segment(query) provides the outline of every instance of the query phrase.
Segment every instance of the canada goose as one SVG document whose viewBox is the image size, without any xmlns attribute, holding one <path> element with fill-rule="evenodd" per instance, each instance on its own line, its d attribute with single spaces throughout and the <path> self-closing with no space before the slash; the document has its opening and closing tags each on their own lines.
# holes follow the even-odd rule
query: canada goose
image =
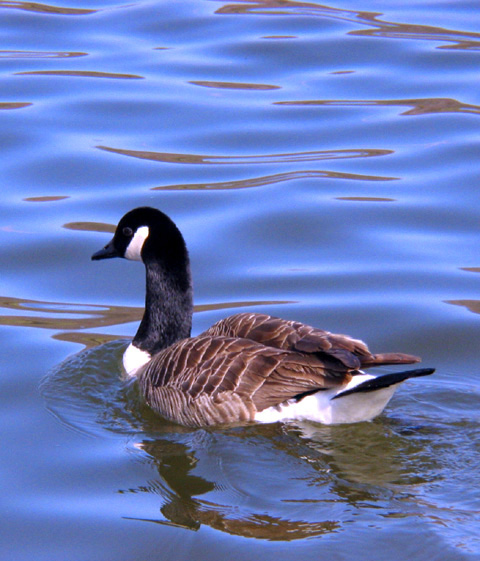
<svg viewBox="0 0 480 561">
<path fill-rule="evenodd" d="M 129 212 L 120 220 L 112 240 L 92 256 L 93 260 L 120 257 L 144 262 L 146 269 L 146 298 L 144 315 L 134 339 L 125 352 L 123 362 L 128 375 L 137 377 L 141 391 L 148 405 L 167 420 L 189 426 L 203 426 L 239 423 L 252 421 L 269 422 L 293 419 L 311 420 L 328 424 L 371 420 L 383 410 L 399 383 L 409 378 L 432 374 L 434 369 L 419 369 L 388 374 L 376 377 L 362 372 L 359 368 L 380 365 L 417 363 L 420 359 L 414 356 L 396 353 L 371 354 L 364 342 L 343 335 L 333 334 L 298 322 L 284 320 L 257 313 L 239 313 L 223 319 L 198 336 L 190 338 L 193 306 L 192 286 L 188 252 L 182 235 L 171 219 L 160 211 L 149 207 L 140 207 Z"/>
</svg>

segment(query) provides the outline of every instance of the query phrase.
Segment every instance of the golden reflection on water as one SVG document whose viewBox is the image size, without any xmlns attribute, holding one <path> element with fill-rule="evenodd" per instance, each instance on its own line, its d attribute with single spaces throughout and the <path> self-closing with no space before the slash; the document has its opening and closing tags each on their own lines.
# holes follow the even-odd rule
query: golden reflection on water
<svg viewBox="0 0 480 561">
<path fill-rule="evenodd" d="M 60 51 L 56 52 L 52 51 L 24 51 L 4 50 L 0 50 L 0 58 L 13 58 L 17 59 L 22 58 L 66 58 L 75 57 L 86 56 L 89 54 L 82 52 L 64 52 Z"/>
<path fill-rule="evenodd" d="M 406 24 L 376 20 L 376 14 L 372 14 L 372 23 L 375 27 L 374 29 L 351 31 L 348 34 L 360 36 L 422 40 L 452 43 L 452 45 L 440 45 L 436 48 L 443 49 L 459 49 L 472 50 L 480 48 L 480 34 L 473 32 L 467 32 L 448 29 L 434 26 L 410 24 Z M 369 14 L 366 12 L 359 12 L 359 14 Z"/>
<path fill-rule="evenodd" d="M 61 76 L 80 77 L 103 78 L 126 79 L 144 79 L 144 77 L 142 76 L 130 74 L 112 73 L 93 71 L 85 71 L 63 70 L 45 70 L 43 71 L 26 71 L 13 73 L 16 75 L 46 75 Z"/>
<path fill-rule="evenodd" d="M 294 106 L 328 106 L 341 107 L 396 106 L 408 106 L 412 108 L 399 114 L 402 115 L 419 115 L 439 113 L 463 113 L 480 114 L 480 106 L 467 104 L 448 98 L 426 98 L 424 99 L 372 100 L 306 100 L 282 101 L 274 102 L 275 105 Z"/>
<path fill-rule="evenodd" d="M 246 90 L 272 90 L 279 89 L 282 87 L 275 85 L 262 84 L 248 83 L 226 82 L 214 81 L 189 81 L 190 84 L 206 87 L 213 88 L 225 89 Z"/>
<path fill-rule="evenodd" d="M 382 197 L 375 197 L 355 196 L 347 196 L 343 197 L 335 197 L 336 200 L 348 201 L 357 202 L 395 202 L 395 199 Z"/>
<path fill-rule="evenodd" d="M 64 224 L 63 228 L 71 230 L 107 233 L 114 233 L 117 226 L 110 224 L 94 222 L 84 221 L 82 222 L 72 222 Z"/>
<path fill-rule="evenodd" d="M 329 74 L 336 75 L 348 74 L 352 74 L 356 72 L 357 71 L 351 70 L 338 70 L 340 71 L 335 71 L 329 72 Z"/>
<path fill-rule="evenodd" d="M 292 35 L 267 35 L 269 36 L 264 36 L 261 38 L 266 39 L 281 39 L 279 40 L 286 39 L 293 39 L 298 38 L 298 36 Z"/>
<path fill-rule="evenodd" d="M 383 14 L 376 12 L 361 11 L 340 9 L 311 2 L 304 2 L 288 0 L 240 0 L 235 3 L 227 3 L 215 12 L 219 14 L 249 14 L 254 15 L 263 14 L 284 16 L 289 15 L 297 16 L 302 15 L 314 16 L 350 22 L 370 29 L 353 30 L 346 33 L 350 35 L 400 39 L 424 40 L 454 44 L 440 45 L 435 48 L 443 49 L 463 49 L 467 50 L 480 49 L 480 33 L 460 31 L 434 26 L 394 22 L 378 19 Z"/>
<path fill-rule="evenodd" d="M 5 0 L 0 0 L 0 8 L 18 9 L 33 12 L 39 12 L 47 14 L 74 15 L 86 15 L 95 13 L 99 10 L 91 9 L 81 9 L 53 6 L 32 2 L 13 1 Z"/>
<path fill-rule="evenodd" d="M 4 296 L 0 296 L 0 308 L 16 311 L 15 315 L 0 315 L 0 325 L 9 326 L 38 328 L 53 330 L 59 332 L 53 335 L 54 339 L 78 343 L 89 347 L 104 343 L 108 341 L 126 337 L 122 335 L 89 333 L 84 333 L 83 330 L 102 328 L 140 321 L 144 312 L 144 307 L 117 306 L 67 303 L 33 300 Z M 224 302 L 198 305 L 194 306 L 194 312 L 198 312 L 254 306 L 287 304 L 294 303 L 291 301 L 244 301 L 240 302 Z M 32 311 L 35 315 L 22 313 Z"/>
<path fill-rule="evenodd" d="M 464 307 L 471 312 L 476 314 L 480 314 L 480 300 L 470 300 L 464 299 L 466 300 L 449 300 L 445 301 L 445 303 Z"/>
<path fill-rule="evenodd" d="M 223 182 L 190 184 L 180 184 L 154 187 L 150 190 L 211 190 L 242 189 L 270 185 L 291 180 L 320 178 L 358 180 L 367 181 L 387 181 L 400 179 L 395 177 L 390 177 L 366 175 L 327 171 L 325 170 L 310 170 L 308 171 L 297 171 L 266 176 L 250 178 L 242 180 L 235 180 Z"/>
<path fill-rule="evenodd" d="M 312 151 L 293 153 L 272 154 L 262 155 L 229 156 L 209 155 L 183 154 L 147 151 L 142 151 L 122 149 L 98 145 L 98 149 L 130 157 L 168 163 L 185 164 L 213 164 L 218 165 L 231 164 L 235 165 L 244 164 L 254 165 L 255 164 L 264 164 L 317 161 L 372 157 L 383 156 L 393 154 L 393 150 L 377 149 L 351 149 Z"/>
<path fill-rule="evenodd" d="M 53 202 L 70 198 L 69 196 L 40 196 L 36 197 L 29 197 L 22 199 L 23 201 L 28 202 Z"/>
<path fill-rule="evenodd" d="M 0 308 L 12 310 L 19 312 L 34 312 L 39 315 L 18 315 L 0 316 L 0 324 L 5 325 L 27 327 L 34 327 L 57 330 L 74 329 L 90 329 L 122 324 L 140 320 L 143 313 L 143 308 L 131 307 L 98 305 L 92 304 L 82 304 L 42 301 L 16 298 L 14 297 L 0 296 Z M 64 317 L 65 315 L 81 317 Z"/>
<path fill-rule="evenodd" d="M 0 102 L 0 110 L 5 109 L 3 110 L 17 109 L 27 107 L 32 105 L 32 103 L 28 102 Z"/>
<path fill-rule="evenodd" d="M 464 307 L 471 312 L 476 314 L 480 314 L 480 300 L 462 299 L 460 300 L 449 300 L 445 301 L 445 303 Z M 460 270 L 468 272 L 480 273 L 480 267 L 461 267 Z"/>
</svg>

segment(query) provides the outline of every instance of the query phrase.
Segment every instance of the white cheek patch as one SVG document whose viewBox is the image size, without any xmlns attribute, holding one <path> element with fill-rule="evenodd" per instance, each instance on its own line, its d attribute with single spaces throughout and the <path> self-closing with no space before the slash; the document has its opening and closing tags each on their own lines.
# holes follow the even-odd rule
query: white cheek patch
<svg viewBox="0 0 480 561">
<path fill-rule="evenodd" d="M 149 228 L 146 226 L 141 226 L 135 233 L 132 239 L 126 249 L 124 257 L 129 260 L 142 261 L 141 255 L 141 251 L 143 247 L 144 243 L 147 238 L 149 234 Z"/>
</svg>

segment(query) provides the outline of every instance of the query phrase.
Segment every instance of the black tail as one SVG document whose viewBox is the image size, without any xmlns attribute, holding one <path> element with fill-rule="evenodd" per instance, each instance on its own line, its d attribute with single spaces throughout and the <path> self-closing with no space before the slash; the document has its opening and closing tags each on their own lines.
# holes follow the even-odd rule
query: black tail
<svg viewBox="0 0 480 561">
<path fill-rule="evenodd" d="M 354 393 L 375 391 L 379 389 L 388 387 L 392 385 L 400 383 L 410 378 L 424 376 L 432 374 L 435 370 L 434 368 L 423 368 L 419 369 L 411 370 L 388 374 L 371 379 L 368 380 L 350 389 L 341 392 L 331 399 L 335 399 L 350 395 Z"/>
</svg>

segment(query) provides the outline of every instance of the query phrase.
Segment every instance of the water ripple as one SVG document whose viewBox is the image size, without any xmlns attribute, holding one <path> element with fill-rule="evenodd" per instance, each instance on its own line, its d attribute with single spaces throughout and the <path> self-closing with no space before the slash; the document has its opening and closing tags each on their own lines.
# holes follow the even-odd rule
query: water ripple
<svg viewBox="0 0 480 561">
<path fill-rule="evenodd" d="M 409 99 L 387 100 L 310 100 L 282 101 L 274 102 L 274 105 L 295 106 L 331 106 L 338 107 L 399 106 L 408 106 L 413 108 L 399 114 L 407 116 L 441 113 L 461 113 L 480 114 L 480 106 L 476 105 L 466 104 L 454 99 L 446 98 L 426 98 L 424 99 Z"/>
<path fill-rule="evenodd" d="M 4 110 L 17 109 L 24 108 L 32 105 L 32 103 L 26 102 L 0 102 L 0 110 Z"/>
<path fill-rule="evenodd" d="M 118 73 L 113 73 L 94 71 L 55 70 L 45 70 L 41 71 L 24 71 L 15 73 L 15 75 L 41 75 L 64 76 L 82 77 L 101 78 L 130 79 L 144 79 L 144 77 L 138 75 Z"/>
<path fill-rule="evenodd" d="M 54 6 L 32 2 L 1 0 L 0 3 L 0 9 L 2 8 L 23 10 L 31 12 L 39 12 L 43 14 L 68 15 L 88 15 L 96 12 L 99 10 L 91 9 L 82 9 Z"/>
<path fill-rule="evenodd" d="M 4 50 L 0 50 L 0 58 L 25 59 L 48 58 L 66 58 L 86 56 L 88 55 L 88 53 L 82 52 L 54 51 L 26 51 Z"/>
<path fill-rule="evenodd" d="M 360 158 L 383 156 L 392 154 L 393 150 L 377 149 L 350 149 L 318 151 L 312 151 L 293 153 L 262 155 L 230 156 L 186 154 L 121 149 L 105 146 L 97 146 L 98 149 L 126 156 L 143 159 L 168 163 L 185 164 L 213 164 L 217 165 L 228 164 L 233 164 L 237 165 L 242 164 L 265 164 L 299 162 L 303 162 Z"/>
<path fill-rule="evenodd" d="M 28 197 L 24 198 L 23 201 L 28 202 L 53 202 L 63 200 L 70 198 L 69 196 L 60 195 L 56 195 L 54 196 L 48 196 Z"/>
<path fill-rule="evenodd" d="M 275 174 L 266 176 L 249 178 L 245 179 L 211 183 L 203 183 L 183 184 L 160 186 L 151 188 L 151 190 L 213 190 L 236 189 L 242 189 L 270 185 L 283 182 L 302 179 L 338 179 L 368 181 L 388 181 L 400 179 L 395 177 L 374 176 L 322 170 L 306 170 Z"/>
<path fill-rule="evenodd" d="M 480 314 L 480 300 L 465 299 L 463 300 L 446 300 L 445 303 L 453 305 L 460 306 L 465 308 L 469 311 L 475 314 Z"/>
<path fill-rule="evenodd" d="M 189 81 L 190 84 L 211 88 L 225 89 L 244 90 L 252 90 L 256 91 L 281 89 L 281 86 L 265 84 L 247 83 L 228 82 L 212 81 Z"/>
<path fill-rule="evenodd" d="M 283 16 L 287 15 L 317 17 L 333 19 L 368 27 L 374 29 L 367 29 L 348 31 L 350 35 L 399 39 L 424 40 L 454 44 L 450 45 L 441 45 L 436 48 L 475 50 L 480 49 L 480 33 L 456 30 L 441 27 L 417 24 L 394 22 L 378 19 L 382 14 L 375 12 L 340 9 L 310 2 L 300 2 L 289 0 L 243 0 L 245 1 L 232 4 L 226 4 L 215 12 L 219 14 L 248 14 L 252 15 L 259 14 Z"/>
<path fill-rule="evenodd" d="M 0 326 L 6 326 L 36 328 L 52 330 L 57 332 L 52 336 L 54 339 L 78 343 L 88 347 L 93 347 L 114 340 L 118 340 L 121 336 L 117 334 L 89 333 L 84 330 L 98 329 L 126 324 L 140 321 L 144 311 L 143 307 L 122 306 L 43 301 L 4 296 L 0 296 L 0 309 L 10 310 L 10 315 L 0 315 Z M 194 306 L 194 313 L 267 305 L 292 304 L 290 300 L 266 300 L 227 302 L 214 302 L 206 304 L 198 304 Z"/>
</svg>

